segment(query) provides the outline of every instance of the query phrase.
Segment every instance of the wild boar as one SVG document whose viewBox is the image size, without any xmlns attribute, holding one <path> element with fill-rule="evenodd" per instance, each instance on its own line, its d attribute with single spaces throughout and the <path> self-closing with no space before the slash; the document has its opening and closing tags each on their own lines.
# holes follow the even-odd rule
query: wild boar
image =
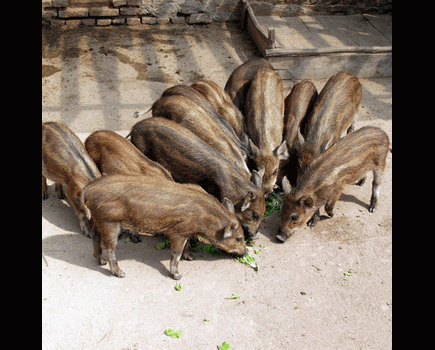
<svg viewBox="0 0 435 350">
<path fill-rule="evenodd" d="M 285 194 L 279 232 L 277 238 L 282 241 L 288 239 L 294 232 L 308 221 L 309 226 L 314 227 L 319 218 L 319 208 L 324 205 L 327 214 L 332 218 L 335 204 L 342 194 L 345 185 L 354 183 L 364 178 L 367 172 L 373 171 L 373 182 L 372 195 L 368 212 L 374 213 L 377 208 L 379 192 L 389 146 L 388 136 L 380 128 L 367 126 L 345 136 L 314 161 L 298 181 L 296 187 L 292 188 L 286 177 L 284 177 L 282 183 Z"/>
<path fill-rule="evenodd" d="M 90 224 L 86 216 L 86 210 L 81 199 L 82 188 L 94 179 L 101 177 L 99 170 L 87 153 L 83 144 L 74 133 L 61 123 L 53 122 L 42 123 L 42 199 L 48 199 L 46 178 L 55 182 L 59 191 L 59 198 L 63 198 L 63 190 L 62 186 L 65 186 L 65 194 L 73 207 L 79 219 L 82 232 L 87 236 L 90 236 Z"/>
<path fill-rule="evenodd" d="M 282 177 L 286 176 L 291 182 L 296 183 L 297 179 L 297 157 L 293 145 L 299 129 L 304 130 L 303 126 L 311 110 L 318 95 L 317 90 L 313 83 L 305 80 L 294 85 L 290 93 L 284 100 L 284 126 L 283 139 L 286 140 L 288 150 L 290 157 L 286 160 L 281 162 L 279 168 L 279 173 L 276 184 L 281 185 Z"/>
<path fill-rule="evenodd" d="M 220 153 L 204 142 L 189 130 L 174 122 L 163 118 L 154 117 L 142 121 L 134 125 L 131 132 L 131 142 L 142 152 L 151 159 L 158 162 L 170 171 L 175 181 L 183 183 L 197 183 L 221 202 L 227 197 L 235 206 L 237 216 L 248 235 L 255 239 L 264 214 L 265 208 L 264 190 L 262 188 L 262 178 L 264 170 L 254 171 L 250 180 L 243 175 L 235 164 Z"/>
<path fill-rule="evenodd" d="M 230 254 L 241 256 L 246 255 L 246 248 L 244 242 L 243 231 L 234 213 L 234 206 L 229 200 L 225 199 L 222 204 L 215 198 L 204 191 L 201 187 L 191 184 L 181 184 L 170 181 L 143 176 L 128 176 L 114 175 L 101 178 L 86 186 L 83 191 L 83 199 L 94 221 L 93 253 L 100 265 L 105 265 L 107 259 L 112 273 L 118 277 L 125 277 L 125 273 L 119 268 L 115 254 L 118 235 L 123 223 L 137 227 L 143 232 L 152 233 L 163 233 L 169 238 L 171 249 L 170 272 L 174 279 L 180 279 L 179 262 L 188 239 L 201 236 L 206 242 L 214 245 Z"/>
<path fill-rule="evenodd" d="M 268 68 L 273 69 L 273 68 L 269 61 L 263 58 L 260 58 L 247 61 L 238 67 L 233 71 L 226 84 L 224 89 L 228 94 L 232 100 L 235 106 L 243 113 L 245 113 L 245 99 L 247 94 L 250 87 L 251 81 L 256 73 L 261 68 Z"/>
<path fill-rule="evenodd" d="M 181 95 L 163 96 L 154 103 L 152 111 L 153 117 L 159 117 L 171 120 L 183 126 L 191 131 L 202 140 L 236 164 L 247 179 L 251 178 L 251 174 L 247 166 L 241 150 L 218 124 L 213 117 L 206 112 L 189 98 Z"/>
<path fill-rule="evenodd" d="M 208 101 L 214 108 L 221 118 L 225 119 L 229 123 L 236 134 L 239 138 L 243 135 L 244 131 L 244 118 L 242 114 L 239 110 L 234 104 L 228 94 L 219 85 L 214 82 L 210 80 L 200 80 L 192 84 L 191 87 L 201 93 Z"/>
<path fill-rule="evenodd" d="M 284 115 L 283 87 L 281 79 L 275 70 L 268 68 L 260 68 L 254 76 L 246 98 L 246 127 L 247 133 L 250 138 L 246 146 L 248 155 L 253 161 L 256 169 L 263 167 L 265 168 L 265 173 L 263 177 L 263 185 L 266 195 L 270 194 L 274 188 L 278 173 L 280 160 L 286 160 L 289 156 L 286 141 L 283 141 Z"/>
<path fill-rule="evenodd" d="M 305 126 L 305 139 L 299 132 L 293 146 L 297 149 L 298 163 L 298 176 L 300 176 L 315 159 L 329 147 L 336 143 L 346 129 L 348 133 L 353 131 L 355 116 L 361 102 L 362 94 L 361 84 L 358 79 L 353 75 L 345 72 L 341 72 L 336 74 L 329 79 L 317 98 Z"/>
<path fill-rule="evenodd" d="M 98 167 L 101 173 L 108 175 L 145 175 L 157 178 L 162 178 L 173 181 L 171 174 L 160 164 L 149 159 L 130 142 L 123 137 L 112 131 L 106 130 L 102 130 L 92 133 L 85 141 L 85 147 L 88 153 Z"/>
</svg>

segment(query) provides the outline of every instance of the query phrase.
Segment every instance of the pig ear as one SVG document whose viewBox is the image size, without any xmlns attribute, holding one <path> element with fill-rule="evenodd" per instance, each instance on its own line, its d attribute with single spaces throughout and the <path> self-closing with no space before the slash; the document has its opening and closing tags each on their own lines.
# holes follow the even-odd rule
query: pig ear
<svg viewBox="0 0 435 350">
<path fill-rule="evenodd" d="M 287 195 L 291 193 L 292 189 L 291 185 L 289 181 L 285 175 L 282 180 L 282 187 L 284 191 L 285 194 Z"/>
<path fill-rule="evenodd" d="M 243 201 L 243 203 L 241 208 L 241 212 L 245 211 L 250 205 L 252 201 L 256 198 L 254 193 L 252 192 L 248 192 Z"/>
<path fill-rule="evenodd" d="M 234 213 L 235 209 L 233 203 L 228 198 L 224 198 L 222 203 L 227 210 L 231 213 Z"/>
<path fill-rule="evenodd" d="M 249 139 L 248 144 L 247 150 L 247 154 L 249 158 L 254 158 L 258 156 L 259 152 L 259 150 L 257 146 L 255 145 L 251 139 Z"/>
<path fill-rule="evenodd" d="M 297 136 L 294 142 L 293 147 L 294 149 L 298 149 L 304 144 L 305 140 L 302 134 L 301 135 L 300 126 L 297 131 Z"/>
<path fill-rule="evenodd" d="M 265 172 L 265 169 L 263 165 L 258 172 L 254 170 L 252 172 L 251 180 L 257 188 L 262 188 L 262 179 Z"/>
<path fill-rule="evenodd" d="M 239 223 L 238 222 L 236 219 L 232 219 L 227 225 L 224 230 L 223 240 L 231 237 L 233 233 L 233 231 L 237 230 L 238 228 Z"/>
<path fill-rule="evenodd" d="M 314 202 L 312 198 L 313 197 L 308 196 L 304 196 L 299 199 L 300 204 L 304 205 L 305 207 L 310 209 L 311 208 L 314 206 Z"/>
<path fill-rule="evenodd" d="M 275 149 L 273 153 L 275 157 L 277 157 L 281 160 L 285 160 L 289 158 L 289 154 L 286 140 L 282 140 L 284 141 Z"/>
</svg>

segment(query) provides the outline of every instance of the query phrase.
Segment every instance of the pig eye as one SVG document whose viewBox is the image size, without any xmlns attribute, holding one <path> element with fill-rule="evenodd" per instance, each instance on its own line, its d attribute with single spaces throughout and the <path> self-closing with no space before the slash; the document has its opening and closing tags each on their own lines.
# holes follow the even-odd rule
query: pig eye
<svg viewBox="0 0 435 350">
<path fill-rule="evenodd" d="M 242 242 L 243 240 L 243 238 L 241 237 L 237 237 L 236 240 L 236 242 Z"/>
<path fill-rule="evenodd" d="M 293 221 L 298 221 L 300 217 L 299 215 L 293 215 L 289 218 Z"/>
<path fill-rule="evenodd" d="M 252 218 L 255 220 L 259 220 L 259 214 L 257 212 L 253 211 L 252 214 Z"/>
<path fill-rule="evenodd" d="M 277 168 L 273 171 L 272 176 L 273 176 L 277 175 L 278 172 L 278 168 Z"/>
</svg>

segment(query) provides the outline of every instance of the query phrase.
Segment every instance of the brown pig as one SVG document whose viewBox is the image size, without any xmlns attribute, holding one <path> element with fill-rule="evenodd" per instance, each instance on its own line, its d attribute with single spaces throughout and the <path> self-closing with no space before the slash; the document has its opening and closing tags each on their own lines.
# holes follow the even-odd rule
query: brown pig
<svg viewBox="0 0 435 350">
<path fill-rule="evenodd" d="M 233 71 L 226 84 L 224 89 L 228 94 L 237 108 L 244 113 L 245 111 L 245 99 L 247 94 L 250 87 L 251 82 L 254 76 L 260 68 L 273 68 L 269 61 L 263 58 L 260 58 L 247 61 L 238 67 Z"/>
<path fill-rule="evenodd" d="M 246 113 L 246 127 L 247 133 L 250 139 L 246 145 L 248 157 L 252 159 L 257 169 L 264 167 L 265 171 L 263 178 L 263 185 L 266 195 L 270 194 L 274 188 L 278 173 L 280 161 L 289 158 L 286 141 L 283 141 L 284 115 L 283 86 L 281 79 L 275 70 L 268 68 L 260 68 L 254 76 L 251 83 L 246 99 L 245 109 Z"/>
<path fill-rule="evenodd" d="M 48 198 L 46 178 L 55 182 L 59 192 L 59 197 L 63 199 L 63 192 L 62 185 L 66 188 L 65 193 L 67 197 L 74 209 L 79 219 L 81 229 L 86 236 L 90 236 L 90 225 L 86 215 L 86 210 L 81 199 L 82 188 L 94 179 L 101 177 L 99 170 L 87 153 L 83 144 L 74 133 L 61 123 L 53 122 L 42 123 L 42 199 Z"/>
<path fill-rule="evenodd" d="M 222 204 L 215 198 L 204 191 L 201 187 L 191 184 L 181 184 L 170 181 L 142 176 L 125 176 L 115 175 L 100 178 L 84 188 L 83 193 L 83 199 L 94 220 L 93 253 L 100 265 L 105 265 L 106 261 L 103 257 L 102 252 L 108 260 L 111 272 L 118 277 L 125 277 L 125 273 L 119 268 L 115 254 L 118 235 L 123 223 L 137 227 L 141 232 L 152 233 L 163 233 L 170 239 L 171 251 L 170 272 L 175 280 L 181 278 L 178 268 L 181 256 L 188 240 L 193 237 L 202 237 L 204 241 L 214 245 L 230 254 L 241 256 L 246 255 L 246 248 L 244 242 L 243 231 L 234 213 L 234 206 L 229 200 L 225 199 Z"/>
<path fill-rule="evenodd" d="M 365 178 L 366 172 L 373 171 L 373 182 L 372 195 L 369 208 L 370 213 L 376 212 L 380 186 L 389 148 L 388 136 L 379 128 L 366 126 L 344 137 L 318 157 L 298 181 L 296 187 L 292 188 L 286 177 L 284 177 L 282 183 L 285 194 L 279 232 L 277 238 L 282 241 L 288 239 L 296 230 L 304 225 L 309 220 L 309 226 L 314 227 L 319 218 L 319 208 L 324 205 L 327 214 L 332 217 L 335 204 L 342 193 L 345 185 L 354 183 Z"/>
<path fill-rule="evenodd" d="M 262 187 L 262 178 L 264 169 L 252 172 L 252 176 L 250 180 L 245 177 L 234 163 L 204 142 L 189 130 L 174 122 L 163 118 L 154 117 L 142 121 L 134 125 L 131 132 L 131 142 L 142 152 L 151 159 L 158 162 L 170 171 L 175 181 L 185 183 L 194 183 L 198 184 L 221 201 L 227 198 L 235 205 L 237 216 L 249 236 L 256 239 L 259 226 L 264 215 L 265 207 L 264 191 Z"/>
<path fill-rule="evenodd" d="M 355 76 L 349 73 L 344 72 L 340 72 L 331 77 L 327 82 L 317 98 L 315 102 L 312 110 L 306 122 L 304 132 L 305 140 L 299 132 L 293 146 L 297 149 L 298 163 L 298 176 L 300 176 L 315 159 L 329 147 L 336 143 L 344 131 L 351 132 L 354 128 L 354 118 L 361 102 L 362 94 L 361 84 Z"/>
<path fill-rule="evenodd" d="M 302 126 L 307 118 L 311 110 L 318 95 L 317 90 L 312 82 L 304 80 L 294 85 L 289 95 L 285 98 L 284 103 L 285 108 L 284 113 L 284 129 L 283 138 L 287 143 L 288 153 L 295 156 L 290 156 L 288 159 L 281 162 L 279 167 L 280 169 L 276 184 L 281 185 L 282 177 L 287 176 L 291 182 L 296 183 L 297 175 L 296 171 L 297 165 L 297 159 L 293 145 L 298 133 L 299 128 L 303 130 Z"/>
<path fill-rule="evenodd" d="M 85 147 L 88 153 L 98 167 L 101 173 L 108 175 L 145 175 L 157 178 L 162 178 L 173 181 L 171 174 L 160 164 L 149 159 L 130 142 L 115 132 L 107 130 L 101 130 L 93 133 L 85 140 Z"/>
<path fill-rule="evenodd" d="M 235 132 L 238 137 L 241 137 L 244 132 L 244 118 L 242 114 L 239 110 L 235 105 L 227 93 L 219 85 L 214 82 L 210 80 L 200 80 L 192 84 L 191 87 L 201 93 L 209 102 L 214 108 L 221 118 L 225 119 L 230 124 L 232 128 Z"/>
<path fill-rule="evenodd" d="M 189 98 L 181 95 L 163 96 L 155 102 L 152 111 L 153 117 L 162 117 L 173 121 L 192 131 L 195 135 L 236 164 L 247 179 L 251 178 L 251 174 L 246 164 L 242 151 L 236 144 L 220 126 L 211 115 L 206 112 Z"/>
</svg>

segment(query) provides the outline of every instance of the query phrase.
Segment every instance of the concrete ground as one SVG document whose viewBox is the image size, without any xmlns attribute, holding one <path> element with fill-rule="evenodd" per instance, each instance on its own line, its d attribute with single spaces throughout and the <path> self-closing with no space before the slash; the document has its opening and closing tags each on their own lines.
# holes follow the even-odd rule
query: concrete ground
<svg viewBox="0 0 435 350">
<path fill-rule="evenodd" d="M 127 274 L 125 279 L 114 277 L 106 266 L 99 266 L 92 254 L 92 242 L 80 233 L 79 222 L 68 202 L 57 198 L 52 185 L 49 189 L 50 198 L 42 203 L 42 348 L 49 349 L 214 349 L 226 341 L 232 349 L 387 349 L 392 347 L 392 154 L 388 153 L 378 212 L 368 213 L 372 174 L 368 175 L 365 187 L 347 186 L 336 207 L 334 218 L 328 219 L 322 208 L 322 219 L 314 229 L 301 229 L 283 245 L 275 237 L 280 222 L 276 214 L 264 221 L 255 248 L 265 245 L 255 257 L 260 267 L 257 272 L 227 255 L 195 254 L 195 261 L 180 261 L 181 292 L 174 289 L 176 283 L 168 273 L 170 253 L 168 249 L 158 251 L 155 246 L 163 237 L 145 237 L 138 245 L 120 238 L 116 253 L 121 269 Z M 146 109 L 166 88 L 176 84 L 190 84 L 201 78 L 211 79 L 223 86 L 233 70 L 243 62 L 260 55 L 251 39 L 233 23 L 196 27 L 181 25 L 162 26 L 59 29 L 42 27 L 42 121 L 59 121 L 65 123 L 83 140 L 94 130 L 109 129 L 125 135 L 138 120 L 131 117 L 134 111 Z M 371 125 L 381 127 L 392 138 L 392 78 L 362 79 L 363 95 L 357 126 Z M 171 338 L 164 334 L 168 328 L 183 331 L 181 338 Z M 319 92 L 327 80 L 315 80 Z M 227 299 L 233 293 L 241 295 L 238 299 Z"/>
</svg>

